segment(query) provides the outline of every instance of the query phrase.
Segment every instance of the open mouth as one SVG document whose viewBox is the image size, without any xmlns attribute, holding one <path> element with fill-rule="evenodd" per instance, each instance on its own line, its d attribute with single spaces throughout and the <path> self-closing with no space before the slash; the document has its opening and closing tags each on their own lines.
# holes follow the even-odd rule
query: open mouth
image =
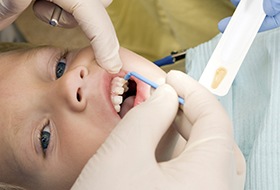
<svg viewBox="0 0 280 190">
<path fill-rule="evenodd" d="M 141 94 L 139 89 L 138 82 L 133 79 L 131 79 L 127 81 L 120 77 L 116 77 L 112 80 L 111 87 L 111 100 L 115 110 L 120 116 L 122 119 L 126 113 L 132 108 L 145 100 L 145 99 Z"/>
<path fill-rule="evenodd" d="M 128 88 L 126 92 L 125 91 L 122 97 L 123 97 L 123 103 L 119 106 L 121 106 L 121 109 L 119 113 L 120 117 L 123 118 L 123 117 L 129 110 L 135 106 L 136 101 L 137 89 L 137 85 L 135 81 L 130 79 L 129 81 L 128 79 L 128 85 L 127 83 Z"/>
</svg>

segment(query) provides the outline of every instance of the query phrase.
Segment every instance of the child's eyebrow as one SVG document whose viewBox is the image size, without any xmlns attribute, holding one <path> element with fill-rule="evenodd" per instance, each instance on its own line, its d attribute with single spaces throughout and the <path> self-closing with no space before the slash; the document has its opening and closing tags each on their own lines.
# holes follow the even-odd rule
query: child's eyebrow
<svg viewBox="0 0 280 190">
<path fill-rule="evenodd" d="M 49 80 L 53 80 L 54 78 L 54 74 L 53 72 L 54 66 L 63 55 L 64 57 L 65 52 L 69 52 L 68 51 L 67 49 L 57 48 L 50 46 L 44 46 L 42 47 L 38 47 L 31 51 L 26 62 L 26 63 L 30 62 L 27 60 L 35 60 L 36 64 L 36 66 L 35 64 L 37 70 L 40 74 L 43 79 L 48 81 Z"/>
<path fill-rule="evenodd" d="M 13 135 L 14 140 L 10 139 L 9 140 L 14 142 L 9 142 L 10 144 L 12 143 L 14 144 L 9 146 L 11 146 L 11 150 L 13 157 L 14 162 L 15 160 L 15 171 L 19 172 L 22 174 L 27 175 L 25 166 L 32 166 L 34 163 L 35 158 L 36 160 L 36 152 L 34 144 L 34 139 L 37 137 L 33 137 L 36 135 L 35 131 L 38 127 L 39 123 L 41 119 L 36 118 L 38 122 L 31 122 L 35 119 L 33 118 L 27 118 L 28 114 L 25 114 L 25 110 L 20 111 L 22 112 L 15 112 L 18 114 L 14 114 L 13 117 L 16 120 L 12 123 L 11 127 L 13 128 Z"/>
</svg>

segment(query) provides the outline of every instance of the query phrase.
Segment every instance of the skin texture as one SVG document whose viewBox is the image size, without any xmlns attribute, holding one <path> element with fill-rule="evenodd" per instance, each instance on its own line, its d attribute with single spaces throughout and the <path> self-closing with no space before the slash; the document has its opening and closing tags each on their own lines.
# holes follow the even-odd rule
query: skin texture
<svg viewBox="0 0 280 190">
<path fill-rule="evenodd" d="M 110 90 L 111 80 L 116 76 L 123 76 L 129 71 L 135 71 L 159 84 L 164 82 L 165 73 L 148 61 L 125 49 L 121 49 L 120 53 L 124 66 L 119 74 L 110 74 L 100 67 L 95 61 L 91 47 L 70 51 L 63 57 L 64 50 L 52 47 L 42 47 L 17 50 L 1 53 L 0 60 L 0 106 L 0 170 L 5 172 L 0 173 L 0 181 L 22 186 L 29 189 L 70 189 L 87 161 L 96 151 L 121 119 L 114 109 L 110 100 L 111 88 Z M 57 79 L 55 73 L 57 62 L 61 60 L 61 55 L 66 61 L 66 68 L 62 76 Z M 50 130 L 51 137 L 47 148 L 43 151 L 41 143 L 41 131 Z M 146 99 L 149 95 L 149 88 L 143 84 L 142 94 Z M 166 138 L 177 139 L 177 135 L 172 130 Z M 173 155 L 174 145 L 169 152 L 165 150 L 169 155 Z M 163 138 L 159 151 L 167 141 Z M 162 160 L 167 159 L 168 155 L 162 155 Z"/>
</svg>

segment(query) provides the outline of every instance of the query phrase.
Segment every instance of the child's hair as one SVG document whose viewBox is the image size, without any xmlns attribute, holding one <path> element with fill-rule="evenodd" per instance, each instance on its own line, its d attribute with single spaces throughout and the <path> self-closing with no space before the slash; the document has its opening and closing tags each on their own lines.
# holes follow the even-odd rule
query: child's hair
<svg viewBox="0 0 280 190">
<path fill-rule="evenodd" d="M 33 47 L 35 46 L 29 43 L 22 43 L 6 42 L 0 42 L 0 52 L 6 52 L 19 49 L 23 49 Z"/>
<path fill-rule="evenodd" d="M 7 184 L 3 183 L 0 182 L 0 190 L 24 190 L 24 189 L 20 187 Z"/>
</svg>

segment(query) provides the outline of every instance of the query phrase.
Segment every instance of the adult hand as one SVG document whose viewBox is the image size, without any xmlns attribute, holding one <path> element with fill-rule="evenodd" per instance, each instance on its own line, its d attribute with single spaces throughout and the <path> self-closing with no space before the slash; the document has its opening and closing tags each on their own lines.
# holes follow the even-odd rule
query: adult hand
<svg viewBox="0 0 280 190">
<path fill-rule="evenodd" d="M 102 189 L 120 189 L 124 190 L 137 189 L 187 189 L 243 189 L 245 170 L 245 166 L 244 159 L 234 142 L 232 132 L 230 120 L 216 98 L 195 81 L 182 73 L 174 72 L 170 72 L 167 77 L 167 83 L 173 86 L 181 96 L 185 98 L 185 104 L 182 109 L 186 119 L 192 124 L 191 132 L 184 150 L 180 155 L 173 159 L 168 161 L 158 163 L 155 158 L 155 150 L 161 138 L 173 121 L 178 111 L 178 98 L 176 93 L 173 88 L 166 84 L 160 86 L 147 101 L 132 109 L 121 121 L 95 155 L 89 160 L 72 188 L 73 190 Z M 185 137 L 189 135 L 182 131 Z M 186 124 L 184 121 L 180 124 Z"/>
<path fill-rule="evenodd" d="M 0 30 L 1 30 L 12 23 L 24 10 L 28 7 L 32 0 L 1 0 L 0 3 Z"/>
<path fill-rule="evenodd" d="M 263 8 L 267 16 L 263 22 L 262 26 L 260 28 L 259 32 L 260 32 L 276 28 L 280 26 L 280 0 L 263 0 Z M 228 17 L 223 19 L 218 23 L 218 27 L 221 32 L 225 32 L 224 31 L 229 22 L 231 17 Z M 237 6 L 240 0 L 231 0 L 232 3 L 236 6 Z"/>
<path fill-rule="evenodd" d="M 44 21 L 49 22 L 50 19 L 55 6 L 58 5 L 62 7 L 63 11 L 60 19 L 59 26 L 66 27 L 72 27 L 79 24 L 91 43 L 97 61 L 101 67 L 111 73 L 118 73 L 122 65 L 119 55 L 119 45 L 114 28 L 108 15 L 105 8 L 110 4 L 112 0 L 37 0 L 34 4 L 34 9 L 35 15 Z M 28 6 L 33 0 L 2 0 L 0 3 L 0 30 L 12 23 Z"/>
</svg>

